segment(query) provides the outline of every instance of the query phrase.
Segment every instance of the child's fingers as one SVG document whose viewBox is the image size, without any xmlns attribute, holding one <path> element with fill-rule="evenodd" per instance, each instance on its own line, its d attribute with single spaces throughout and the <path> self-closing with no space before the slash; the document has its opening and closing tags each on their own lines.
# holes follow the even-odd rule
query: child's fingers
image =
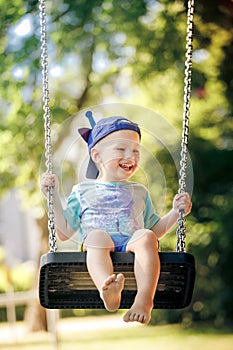
<svg viewBox="0 0 233 350">
<path fill-rule="evenodd" d="M 177 201 L 181 199 L 189 200 L 190 202 L 190 198 L 189 193 L 185 192 L 185 193 L 176 194 L 175 196 L 175 200 L 177 200 Z"/>
<path fill-rule="evenodd" d="M 190 212 L 192 207 L 192 203 L 190 199 L 190 197 L 188 193 L 185 193 L 181 194 L 177 194 L 175 197 L 175 205 L 178 210 L 184 210 L 185 214 L 191 213 Z"/>
<path fill-rule="evenodd" d="M 42 192 L 46 195 L 47 195 L 49 186 L 50 187 L 57 187 L 56 182 L 56 176 L 53 174 L 43 173 L 45 174 L 42 174 L 41 182 L 40 187 Z"/>
<path fill-rule="evenodd" d="M 55 175 L 53 174 L 46 174 L 46 173 L 42 175 L 42 180 L 43 184 L 46 184 L 48 186 L 53 186 L 55 183 Z"/>
</svg>

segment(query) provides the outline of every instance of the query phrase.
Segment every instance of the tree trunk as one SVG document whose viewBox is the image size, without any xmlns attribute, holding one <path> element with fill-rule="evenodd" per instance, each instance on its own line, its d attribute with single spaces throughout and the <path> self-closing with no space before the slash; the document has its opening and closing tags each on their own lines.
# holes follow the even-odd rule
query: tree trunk
<svg viewBox="0 0 233 350">
<path fill-rule="evenodd" d="M 46 310 L 40 305 L 39 300 L 35 300 L 31 303 L 30 303 L 26 309 L 24 319 L 27 324 L 28 329 L 32 332 L 35 331 L 47 331 L 48 329 L 47 323 Z M 40 255 L 45 254 L 48 250 L 48 232 L 47 223 L 48 221 L 46 212 L 42 218 L 37 220 L 37 223 L 42 233 L 41 247 L 40 251 Z M 38 290 L 39 284 L 38 286 L 39 280 L 39 263 L 38 265 L 38 271 L 35 276 L 34 285 L 34 289 Z"/>
</svg>

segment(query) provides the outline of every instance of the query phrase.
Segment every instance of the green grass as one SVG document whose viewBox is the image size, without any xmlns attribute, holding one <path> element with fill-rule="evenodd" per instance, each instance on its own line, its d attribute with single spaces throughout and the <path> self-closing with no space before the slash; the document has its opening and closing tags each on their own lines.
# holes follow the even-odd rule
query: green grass
<svg viewBox="0 0 233 350">
<path fill-rule="evenodd" d="M 233 332 L 224 329 L 217 331 L 206 326 L 195 328 L 184 329 L 179 325 L 147 326 L 140 325 L 132 326 L 126 324 L 120 327 L 117 325 L 112 328 L 87 329 L 79 328 L 77 323 L 77 319 L 66 320 L 61 321 L 62 326 L 59 330 L 58 334 L 59 342 L 57 349 L 62 350 L 71 350 L 75 349 L 86 350 L 117 350 L 121 349 L 138 350 L 150 349 L 165 350 L 233 350 Z M 8 350 L 12 349 L 29 350 L 47 350 L 56 349 L 52 345 L 52 340 L 50 335 L 46 333 L 33 333 L 20 337 L 3 342 L 0 339 L 0 349 Z M 98 324 L 102 317 L 91 319 Z M 75 323 L 77 326 L 72 329 Z M 0 333 L 2 327 L 0 325 Z M 12 329 L 12 337 L 14 333 Z M 88 323 L 85 325 L 88 327 Z"/>
</svg>

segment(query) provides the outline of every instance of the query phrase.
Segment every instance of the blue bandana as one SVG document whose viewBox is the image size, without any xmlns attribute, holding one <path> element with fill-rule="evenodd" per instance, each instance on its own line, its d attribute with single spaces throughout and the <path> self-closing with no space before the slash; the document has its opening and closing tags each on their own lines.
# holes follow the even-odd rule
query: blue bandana
<svg viewBox="0 0 233 350">
<path fill-rule="evenodd" d="M 89 121 L 93 129 L 85 128 L 78 129 L 80 134 L 87 144 L 88 146 L 89 153 L 94 146 L 102 139 L 108 135 L 114 132 L 121 130 L 130 130 L 134 131 L 138 133 L 141 139 L 141 133 L 138 124 L 132 122 L 126 118 L 121 116 L 114 116 L 107 118 L 102 119 L 96 123 L 95 122 L 92 115 L 91 111 L 86 112 L 86 116 L 89 120 Z M 91 157 L 90 158 L 86 174 L 86 177 L 88 178 L 97 179 L 99 172 Z"/>
</svg>

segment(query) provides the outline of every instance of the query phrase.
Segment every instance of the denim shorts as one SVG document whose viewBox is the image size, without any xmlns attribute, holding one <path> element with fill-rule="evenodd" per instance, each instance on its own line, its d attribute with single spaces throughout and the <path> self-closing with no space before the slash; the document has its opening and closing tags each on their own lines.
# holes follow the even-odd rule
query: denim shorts
<svg viewBox="0 0 233 350">
<path fill-rule="evenodd" d="M 115 249 L 114 251 L 117 252 L 126 252 L 126 248 L 129 241 L 132 237 L 132 236 L 127 235 L 118 233 L 116 234 L 111 234 L 110 236 L 114 243 Z"/>
</svg>

